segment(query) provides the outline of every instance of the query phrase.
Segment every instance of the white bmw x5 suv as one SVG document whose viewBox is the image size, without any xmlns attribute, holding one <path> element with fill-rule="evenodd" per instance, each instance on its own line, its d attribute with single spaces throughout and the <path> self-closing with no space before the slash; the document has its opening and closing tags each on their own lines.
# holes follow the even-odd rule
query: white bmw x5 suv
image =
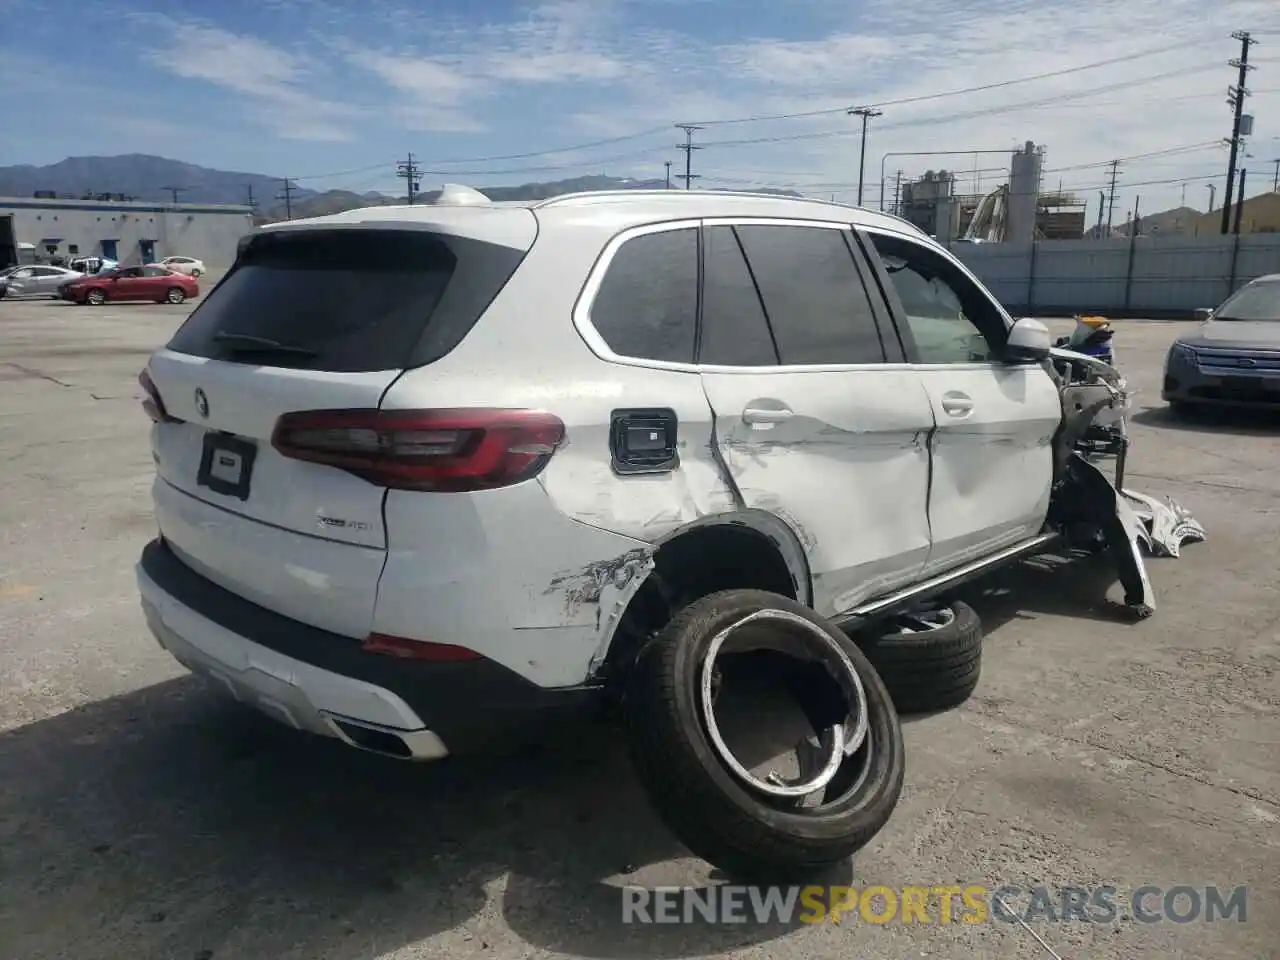
<svg viewBox="0 0 1280 960">
<path fill-rule="evenodd" d="M 448 186 L 434 204 L 372 208 L 268 226 L 245 238 L 232 268 L 140 375 L 151 420 L 158 537 L 145 548 L 136 572 L 147 622 L 161 644 L 189 668 L 285 723 L 393 757 L 428 760 L 472 749 L 532 724 L 621 698 L 638 770 L 662 816 L 693 851 L 739 874 L 831 862 L 865 844 L 887 821 L 903 785 L 903 745 L 894 705 L 956 704 L 977 684 L 981 626 L 963 603 L 923 608 L 969 578 L 1067 539 L 1113 550 L 1130 608 L 1149 614 L 1152 600 L 1137 543 L 1176 545 L 1200 529 L 1146 497 L 1148 529 L 1090 460 L 1102 449 L 1125 450 L 1124 432 L 1093 420 L 1125 399 L 1122 378 L 1092 359 L 1053 350 L 1042 323 L 1012 319 L 956 258 L 903 219 L 800 198 L 698 191 L 632 191 L 570 195 L 533 203 L 493 203 L 469 188 Z M 797 748 L 801 779 L 754 776 L 727 745 L 714 716 L 722 654 L 734 645 L 788 655 L 772 662 L 792 686 L 815 735 Z M 899 629 L 875 634 L 868 626 L 898 613 Z"/>
<path fill-rule="evenodd" d="M 1051 442 L 1063 416 L 1058 387 L 1043 364 L 1049 335 L 1034 321 L 1013 322 L 959 261 L 902 219 L 803 199 L 698 191 L 590 193 L 530 203 L 491 203 L 467 188 L 447 188 L 438 204 L 372 208 L 266 226 L 244 240 L 235 265 L 142 372 L 157 472 L 153 498 L 161 536 L 145 548 L 137 575 L 149 627 L 176 659 L 289 724 L 395 756 L 429 760 L 475 746 L 557 706 L 592 700 L 657 616 L 655 597 L 752 586 L 788 595 L 827 618 L 865 614 L 957 570 L 1029 550 L 1043 534 L 1054 470 Z"/>
</svg>

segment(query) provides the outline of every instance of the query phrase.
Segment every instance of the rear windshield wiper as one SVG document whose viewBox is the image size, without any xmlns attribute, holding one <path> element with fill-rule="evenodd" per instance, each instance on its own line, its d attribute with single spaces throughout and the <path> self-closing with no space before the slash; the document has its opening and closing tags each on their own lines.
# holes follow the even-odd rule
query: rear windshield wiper
<svg viewBox="0 0 1280 960">
<path fill-rule="evenodd" d="M 318 355 L 317 351 L 304 347 L 285 344 L 270 338 L 230 332 L 220 332 L 213 335 L 212 340 L 216 343 L 227 345 L 232 351 L 242 353 L 257 353 L 294 356 L 301 358 L 313 358 Z"/>
</svg>

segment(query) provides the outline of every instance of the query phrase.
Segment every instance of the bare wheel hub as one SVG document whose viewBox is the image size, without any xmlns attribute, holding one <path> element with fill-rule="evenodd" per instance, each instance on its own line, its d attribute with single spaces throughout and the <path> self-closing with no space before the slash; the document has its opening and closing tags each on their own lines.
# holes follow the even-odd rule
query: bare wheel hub
<svg viewBox="0 0 1280 960">
<path fill-rule="evenodd" d="M 866 743 L 869 749 L 868 703 L 861 678 L 846 652 L 820 628 L 803 617 L 783 610 L 763 609 L 742 618 L 719 632 L 711 641 L 703 661 L 700 680 L 701 708 L 709 739 L 720 759 L 736 777 L 754 791 L 777 798 L 793 800 L 806 797 L 823 790 L 832 782 L 844 761 Z M 749 626 L 762 627 L 774 627 L 787 640 L 791 655 L 803 653 L 824 665 L 841 686 L 848 709 L 845 720 L 820 732 L 816 749 L 810 749 L 798 778 L 790 781 L 774 770 L 761 779 L 746 768 L 727 745 L 717 721 L 714 708 L 722 683 L 717 660 L 732 634 Z"/>
</svg>

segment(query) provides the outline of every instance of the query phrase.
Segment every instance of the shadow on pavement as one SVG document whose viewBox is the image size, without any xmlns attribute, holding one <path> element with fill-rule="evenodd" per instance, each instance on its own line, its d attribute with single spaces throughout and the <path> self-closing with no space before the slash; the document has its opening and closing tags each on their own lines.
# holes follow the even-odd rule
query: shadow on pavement
<svg viewBox="0 0 1280 960">
<path fill-rule="evenodd" d="M 1130 418 L 1134 423 L 1159 429 L 1203 433 L 1208 432 L 1257 437 L 1274 436 L 1280 433 L 1280 402 L 1274 410 L 1218 408 L 1213 407 L 1195 408 L 1187 412 L 1174 413 L 1169 406 L 1149 407 L 1132 414 Z"/>
<path fill-rule="evenodd" d="M 963 597 L 981 617 L 985 633 L 989 634 L 1015 620 L 1032 619 L 1040 615 L 1056 615 L 1074 619 L 1116 623 L 1130 622 L 1132 618 L 1120 600 L 1121 595 L 1114 561 L 1108 553 L 1094 555 L 1045 555 L 999 571 L 969 587 Z"/>
<path fill-rule="evenodd" d="M 486 886 L 507 878 L 500 908 L 513 932 L 535 947 L 601 958 L 675 958 L 718 953 L 779 937 L 787 928 L 773 925 L 623 925 L 621 894 L 606 879 L 687 854 L 650 812 L 617 734 L 603 725 L 555 747 L 419 766 L 397 763 L 284 729 L 184 678 L 74 710 L 0 735 L 0 859 L 7 882 L 0 886 L 0 925 L 5 955 L 32 960 L 45 957 L 316 958 L 363 960 L 474 921 L 488 902 Z M 466 946 L 483 948 L 482 930 Z"/>
</svg>

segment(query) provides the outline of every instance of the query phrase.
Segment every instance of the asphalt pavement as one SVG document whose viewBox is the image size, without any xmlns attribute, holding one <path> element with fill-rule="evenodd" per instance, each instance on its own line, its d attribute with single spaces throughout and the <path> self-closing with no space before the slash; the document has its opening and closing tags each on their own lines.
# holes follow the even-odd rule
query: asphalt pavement
<svg viewBox="0 0 1280 960">
<path fill-rule="evenodd" d="M 188 307 L 0 302 L 0 958 L 175 958 L 179 960 L 590 957 L 638 960 L 732 955 L 749 960 L 951 957 L 1035 958 L 1053 956 L 1019 923 L 871 923 L 853 914 L 840 923 L 623 926 L 619 885 L 707 884 L 712 871 L 682 850 L 650 812 L 614 733 L 587 729 L 571 743 L 422 767 L 399 764 L 285 730 L 206 689 L 160 650 L 145 630 L 132 579 L 136 555 L 155 530 L 148 497 L 152 466 L 135 374 L 186 315 Z M 1173 420 L 1157 397 L 1166 346 L 1187 324 L 1124 321 L 1117 338 L 1120 366 L 1139 387 L 1129 485 L 1186 503 L 1207 528 L 1209 540 L 1149 566 L 1159 605 L 1150 621 L 1124 623 L 1106 597 L 1119 598 L 1106 564 L 1024 566 L 1001 576 L 977 603 L 989 633 L 978 694 L 962 708 L 907 723 L 907 786 L 891 823 L 836 881 L 860 887 L 983 883 L 987 885 L 1248 887 L 1246 920 L 1030 924 L 1060 957 L 1259 959 L 1280 944 L 1280 686 L 1276 683 L 1280 629 L 1280 426 L 1257 415 Z"/>
</svg>

